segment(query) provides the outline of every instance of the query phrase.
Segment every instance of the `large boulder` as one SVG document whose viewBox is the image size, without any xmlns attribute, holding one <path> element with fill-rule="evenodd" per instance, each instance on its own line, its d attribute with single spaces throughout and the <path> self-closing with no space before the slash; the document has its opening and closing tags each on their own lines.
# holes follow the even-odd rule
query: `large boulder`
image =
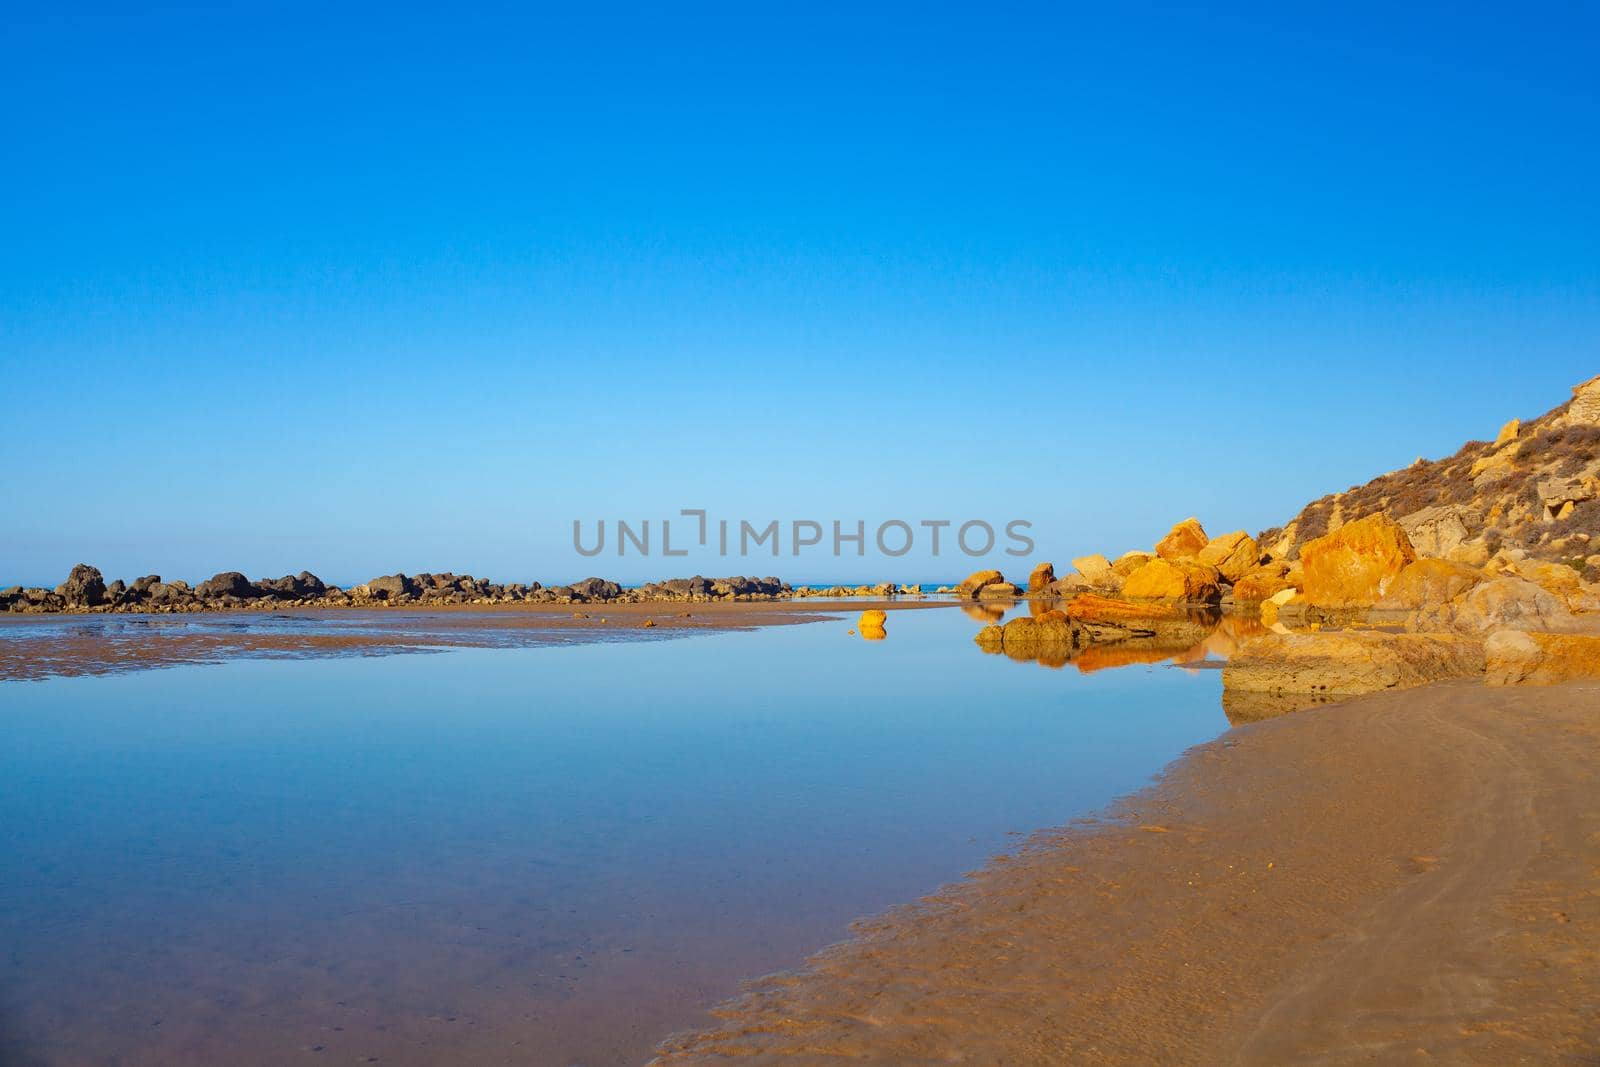
<svg viewBox="0 0 1600 1067">
<path fill-rule="evenodd" d="M 1258 565 L 1261 554 L 1256 541 L 1243 529 L 1211 539 L 1196 557 L 1197 562 L 1214 567 L 1219 571 L 1224 580 L 1234 583 Z"/>
<path fill-rule="evenodd" d="M 1531 581 L 1570 606 L 1583 595 L 1583 585 L 1581 575 L 1576 569 L 1564 563 L 1524 560 L 1515 566 L 1518 575 Z"/>
<path fill-rule="evenodd" d="M 1235 602 L 1258 602 L 1265 601 L 1284 590 L 1297 588 L 1291 575 L 1291 564 L 1286 561 L 1275 561 L 1256 567 L 1238 578 L 1233 585 L 1232 594 Z"/>
<path fill-rule="evenodd" d="M 616 582 L 596 577 L 591 577 L 575 583 L 571 587 L 574 597 L 589 601 L 601 601 L 614 599 L 621 595 L 621 586 Z M 731 578 L 712 585 L 714 589 L 719 584 L 726 586 L 727 592 L 723 595 L 749 595 L 763 591 L 765 587 L 759 580 L 744 578 Z"/>
<path fill-rule="evenodd" d="M 998 570 L 990 569 L 974 572 L 958 585 L 956 592 L 959 597 L 965 599 L 976 599 L 983 588 L 990 585 L 1004 582 L 1003 574 Z"/>
<path fill-rule="evenodd" d="M 1414 611 L 1428 606 L 1445 604 L 1487 579 L 1487 575 L 1479 569 L 1439 559 L 1423 558 L 1408 564 L 1390 584 L 1386 593 L 1375 606 L 1381 609 Z"/>
<path fill-rule="evenodd" d="M 1118 577 L 1124 579 L 1133 572 L 1157 557 L 1152 553 L 1136 551 L 1130 551 L 1120 556 L 1112 564 L 1112 571 Z"/>
<path fill-rule="evenodd" d="M 1302 589 L 1309 602 L 1321 608 L 1369 607 L 1381 600 L 1402 570 L 1417 559 L 1417 555 L 1403 528 L 1384 514 L 1376 513 L 1345 525 L 1330 533 L 1303 543 L 1300 554 L 1304 581 Z"/>
<path fill-rule="evenodd" d="M 1492 633 L 1485 642 L 1487 682 L 1492 685 L 1551 685 L 1571 680 L 1600 678 L 1600 636 L 1589 634 L 1557 634 L 1505 629 Z"/>
<path fill-rule="evenodd" d="M 1027 585 L 1027 594 L 1032 595 L 1041 595 L 1047 593 L 1050 586 L 1056 579 L 1052 562 L 1042 562 L 1035 566 L 1030 574 Z"/>
<path fill-rule="evenodd" d="M 97 606 L 106 602 L 107 590 L 102 574 L 98 569 L 86 564 L 81 563 L 74 566 L 65 581 L 55 588 L 55 592 L 67 608 L 83 608 Z"/>
<path fill-rule="evenodd" d="M 1132 599 L 1160 599 L 1206 601 L 1220 599 L 1220 573 L 1213 567 L 1186 560 L 1155 559 L 1143 565 L 1128 576 L 1122 588 L 1123 596 Z"/>
<path fill-rule="evenodd" d="M 393 601 L 408 596 L 416 596 L 420 589 L 414 580 L 403 573 L 376 577 L 365 583 L 368 593 L 375 599 Z"/>
<path fill-rule="evenodd" d="M 1326 694 L 1352 694 L 1416 686 L 1443 679 L 1481 675 L 1486 667 L 1483 642 L 1463 635 L 1396 633 L 1373 631 L 1332 631 L 1316 633 L 1269 634 L 1248 639 L 1223 669 L 1224 690 L 1270 693 L 1312 692 Z"/>
<path fill-rule="evenodd" d="M 1013 584 L 1003 581 L 987 583 L 979 589 L 977 595 L 978 599 L 988 599 L 1017 598 L 1023 596 L 1023 590 Z"/>
<path fill-rule="evenodd" d="M 1574 621 L 1571 613 L 1560 599 L 1532 582 L 1515 576 L 1483 581 L 1440 608 L 1421 610 L 1415 624 L 1419 628 L 1432 628 L 1440 623 L 1461 633 L 1482 634 L 1504 628 L 1531 630 L 1558 630 L 1570 627 Z"/>
<path fill-rule="evenodd" d="M 150 604 L 163 607 L 174 607 L 188 603 L 194 599 L 195 593 L 184 580 L 175 579 L 167 582 L 158 581 L 149 587 L 148 596 Z"/>
<path fill-rule="evenodd" d="M 1415 550 L 1422 556 L 1446 557 L 1464 543 L 1469 535 L 1468 526 L 1459 509 L 1444 504 L 1422 509 L 1400 518 L 1398 523 L 1405 531 Z"/>
<path fill-rule="evenodd" d="M 262 594 L 241 572 L 222 572 L 200 583 L 194 590 L 194 595 L 202 599 L 212 599 L 228 596 L 239 598 L 252 598 Z"/>
<path fill-rule="evenodd" d="M 1173 526 L 1169 532 L 1154 548 L 1158 557 L 1169 560 L 1195 558 L 1209 543 L 1209 539 L 1198 519 L 1191 517 Z"/>
<path fill-rule="evenodd" d="M 1121 580 L 1115 573 L 1110 562 L 1105 556 L 1098 554 L 1092 554 L 1072 559 L 1073 568 L 1092 585 L 1103 586 Z"/>
</svg>

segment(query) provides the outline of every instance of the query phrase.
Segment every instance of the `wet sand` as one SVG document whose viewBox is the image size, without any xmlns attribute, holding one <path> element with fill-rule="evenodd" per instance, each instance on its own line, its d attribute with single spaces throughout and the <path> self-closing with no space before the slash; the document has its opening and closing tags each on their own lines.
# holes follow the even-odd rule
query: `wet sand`
<svg viewBox="0 0 1600 1067">
<path fill-rule="evenodd" d="M 657 1063 L 914 1064 L 1520 1062 L 1594 1063 L 1600 1052 L 1600 685 L 1508 690 L 1461 682 L 1356 699 L 1238 728 L 1175 763 L 1159 783 L 1100 818 L 1047 834 L 929 899 L 858 925 L 856 939 L 818 955 L 801 971 L 765 979 L 719 1011 L 720 1027 L 668 1040 Z"/>
<path fill-rule="evenodd" d="M 298 658 L 431 652 L 453 647 L 522 647 L 599 641 L 656 639 L 684 634 L 849 619 L 868 609 L 907 610 L 952 606 L 952 601 L 862 601 L 817 600 L 567 605 L 440 606 L 379 609 L 285 609 L 259 612 L 239 612 L 0 615 L 0 681 L 117 672 L 183 664 L 212 663 L 232 658 Z"/>
</svg>

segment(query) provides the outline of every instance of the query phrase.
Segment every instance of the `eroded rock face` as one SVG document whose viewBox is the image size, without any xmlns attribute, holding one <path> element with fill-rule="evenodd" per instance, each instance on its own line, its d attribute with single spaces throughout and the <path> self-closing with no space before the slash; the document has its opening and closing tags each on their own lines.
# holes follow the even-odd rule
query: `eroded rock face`
<svg viewBox="0 0 1600 1067">
<path fill-rule="evenodd" d="M 1485 642 L 1487 684 L 1493 685 L 1550 685 L 1572 680 L 1600 678 L 1600 636 L 1585 634 L 1556 634 L 1507 629 L 1494 632 Z"/>
<path fill-rule="evenodd" d="M 1261 553 L 1256 541 L 1242 529 L 1213 539 L 1197 554 L 1196 561 L 1216 568 L 1224 580 L 1233 583 L 1257 567 L 1260 561 Z"/>
<path fill-rule="evenodd" d="M 1482 675 L 1486 667 L 1483 641 L 1465 635 L 1445 634 L 1389 633 L 1374 631 L 1334 631 L 1321 633 L 1270 634 L 1248 639 L 1223 670 L 1224 690 L 1265 693 L 1356 694 L 1394 688 L 1406 688 L 1444 679 Z"/>
<path fill-rule="evenodd" d="M 1122 588 L 1123 596 L 1132 599 L 1153 599 L 1207 601 L 1220 599 L 1220 575 L 1215 568 L 1187 560 L 1155 559 L 1143 565 L 1128 576 Z"/>
<path fill-rule="evenodd" d="M 1459 508 L 1445 506 L 1432 506 L 1402 517 L 1399 521 L 1418 555 L 1445 558 L 1469 538 L 1469 528 Z"/>
<path fill-rule="evenodd" d="M 1317 606 L 1334 608 L 1371 607 L 1383 598 L 1402 570 L 1417 559 L 1417 554 L 1403 528 L 1385 515 L 1379 513 L 1347 524 L 1332 532 L 1302 544 L 1300 556 L 1304 583 L 1301 589 L 1309 602 Z"/>
<path fill-rule="evenodd" d="M 1376 605 L 1379 609 L 1413 611 L 1431 605 L 1445 604 L 1487 579 L 1487 575 L 1475 568 L 1439 559 L 1422 558 L 1406 566 L 1392 582 L 1384 596 Z"/>
<path fill-rule="evenodd" d="M 1156 556 L 1169 560 L 1195 558 L 1207 545 L 1210 540 L 1198 519 L 1191 517 L 1173 526 L 1169 533 L 1156 546 Z"/>
</svg>

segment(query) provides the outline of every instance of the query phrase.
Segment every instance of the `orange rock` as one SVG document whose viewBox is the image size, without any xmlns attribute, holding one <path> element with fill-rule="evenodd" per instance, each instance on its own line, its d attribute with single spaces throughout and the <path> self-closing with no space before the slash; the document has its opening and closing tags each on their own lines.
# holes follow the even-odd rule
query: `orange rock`
<svg viewBox="0 0 1600 1067">
<path fill-rule="evenodd" d="M 1065 617 L 1084 622 L 1117 622 L 1129 620 L 1172 619 L 1182 619 L 1187 617 L 1185 610 L 1178 605 L 1143 602 L 1134 602 L 1106 597 L 1091 593 L 1080 593 L 1065 604 L 1064 609 Z"/>
<path fill-rule="evenodd" d="M 1123 586 L 1123 595 L 1131 599 L 1214 600 L 1220 597 L 1220 575 L 1215 568 L 1187 560 L 1156 559 L 1151 561 L 1129 575 Z"/>
<path fill-rule="evenodd" d="M 1156 546 L 1156 554 L 1161 558 L 1170 560 L 1192 558 L 1205 548 L 1210 541 L 1198 519 L 1191 517 L 1175 525 L 1169 532 Z"/>
<path fill-rule="evenodd" d="M 973 573 L 958 586 L 956 591 L 958 596 L 965 599 L 975 599 L 984 587 L 1004 581 L 1002 573 L 998 570 L 988 569 Z"/>
<path fill-rule="evenodd" d="M 1469 677 L 1484 673 L 1485 653 L 1482 641 L 1457 635 L 1397 633 L 1374 631 L 1336 631 L 1316 633 L 1268 634 L 1245 641 L 1238 654 L 1230 658 L 1222 674 L 1226 692 L 1308 692 L 1349 694 L 1410 687 L 1446 678 Z"/>
<path fill-rule="evenodd" d="M 1600 636 L 1585 634 L 1532 633 L 1515 630 L 1499 630 L 1485 641 L 1488 685 L 1550 685 L 1570 680 L 1600 678 Z"/>
<path fill-rule="evenodd" d="M 1106 669 L 1141 664 L 1159 663 L 1173 657 L 1175 651 L 1158 647 L 1136 646 L 1125 646 L 1116 644 L 1092 645 L 1083 651 L 1073 663 L 1081 673 L 1087 674 Z"/>
<path fill-rule="evenodd" d="M 1124 578 L 1156 557 L 1150 553 L 1133 551 L 1123 554 L 1112 565 L 1112 572 L 1120 578 Z"/>
<path fill-rule="evenodd" d="M 887 618 L 885 610 L 872 609 L 863 612 L 859 619 L 858 624 L 862 629 L 871 628 L 883 629 Z"/>
<path fill-rule="evenodd" d="M 1211 539 L 1196 557 L 1197 562 L 1215 567 L 1226 581 L 1233 583 L 1258 566 L 1261 553 L 1257 544 L 1245 531 L 1240 530 Z"/>
<path fill-rule="evenodd" d="M 1303 544 L 1300 551 L 1304 578 L 1303 592 L 1310 603 L 1322 607 L 1369 607 L 1381 600 L 1404 568 L 1416 560 L 1416 553 L 1402 527 L 1386 515 L 1375 513 Z"/>
<path fill-rule="evenodd" d="M 1030 574 L 1027 586 L 1028 595 L 1037 595 L 1045 592 L 1055 580 L 1053 564 L 1049 562 L 1042 562 L 1035 567 Z"/>
<path fill-rule="evenodd" d="M 1381 609 L 1414 610 L 1430 605 L 1447 603 L 1488 578 L 1483 572 L 1469 566 L 1438 559 L 1422 558 L 1404 567 L 1389 586 L 1386 593 L 1375 605 Z"/>
<path fill-rule="evenodd" d="M 1259 566 L 1235 580 L 1232 591 L 1235 602 L 1252 602 L 1265 601 L 1284 589 L 1295 588 L 1289 576 L 1291 567 L 1287 562 L 1277 561 Z"/>
<path fill-rule="evenodd" d="M 1516 566 L 1517 573 L 1570 605 L 1583 594 L 1581 574 L 1567 564 L 1526 560 Z"/>
</svg>

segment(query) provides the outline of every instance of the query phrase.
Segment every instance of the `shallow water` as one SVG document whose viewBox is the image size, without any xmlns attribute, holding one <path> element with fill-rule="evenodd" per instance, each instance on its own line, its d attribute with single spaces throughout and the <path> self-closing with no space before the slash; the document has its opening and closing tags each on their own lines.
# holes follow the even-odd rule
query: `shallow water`
<svg viewBox="0 0 1600 1067">
<path fill-rule="evenodd" d="M 981 654 L 971 641 L 978 624 L 953 609 L 892 613 L 886 641 L 860 641 L 845 620 L 662 640 L 512 649 L 455 649 L 433 656 L 239 661 L 114 675 L 0 683 L 0 1063 L 639 1063 L 665 1033 L 705 1022 L 704 1009 L 736 990 L 740 979 L 787 966 L 846 934 L 849 920 L 929 892 L 1017 841 L 1014 835 L 1065 822 L 1140 786 L 1187 747 L 1225 730 L 1218 673 L 1142 665 L 1085 675 Z"/>
</svg>

